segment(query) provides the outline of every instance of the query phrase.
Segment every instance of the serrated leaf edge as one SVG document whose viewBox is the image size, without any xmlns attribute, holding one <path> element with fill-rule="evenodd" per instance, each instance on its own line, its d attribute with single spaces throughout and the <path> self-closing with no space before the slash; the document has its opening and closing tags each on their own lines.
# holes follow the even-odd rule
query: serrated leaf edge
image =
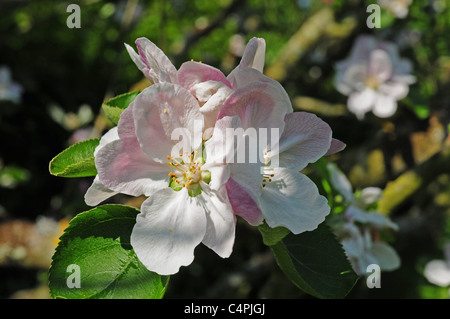
<svg viewBox="0 0 450 319">
<path fill-rule="evenodd" d="M 67 166 L 66 167 L 63 171 L 59 172 L 53 172 L 52 169 L 52 165 L 56 159 L 62 155 L 63 154 L 67 152 L 71 149 L 80 145 L 81 144 L 86 144 L 89 142 L 95 141 L 96 140 L 100 141 L 100 138 L 92 138 L 72 145 L 67 148 L 54 157 L 49 163 L 49 171 L 51 175 L 59 177 L 66 177 L 62 175 L 66 172 L 67 172 L 68 168 L 73 166 L 77 164 L 74 163 Z M 92 157 L 88 157 L 77 163 L 88 161 L 90 161 L 95 158 L 93 155 Z M 92 176 L 94 175 L 88 175 L 84 177 Z"/>
</svg>

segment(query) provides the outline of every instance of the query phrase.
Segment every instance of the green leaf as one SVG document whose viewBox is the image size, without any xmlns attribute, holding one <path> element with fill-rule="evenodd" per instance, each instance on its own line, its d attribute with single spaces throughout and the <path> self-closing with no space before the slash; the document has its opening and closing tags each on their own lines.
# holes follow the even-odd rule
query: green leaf
<svg viewBox="0 0 450 319">
<path fill-rule="evenodd" d="M 326 224 L 322 223 L 316 230 L 302 233 L 298 235 L 289 234 L 276 244 L 271 247 L 278 264 L 283 271 L 294 284 L 307 293 L 318 298 L 344 298 L 352 288 L 358 279 L 345 255 L 342 247 Z"/>
<path fill-rule="evenodd" d="M 100 139 L 96 138 L 97 139 L 91 139 L 74 144 L 59 154 L 50 161 L 49 168 L 50 174 L 61 177 L 83 177 L 94 176 L 98 173 L 95 166 L 94 155 L 95 148 L 99 145 Z"/>
<path fill-rule="evenodd" d="M 54 255 L 49 273 L 49 287 L 52 298 L 85 299 L 128 298 L 139 299 L 162 298 L 167 286 L 169 277 L 156 274 L 147 270 L 144 265 L 140 262 L 130 244 L 130 236 L 139 210 L 132 207 L 120 205 L 103 205 L 86 212 L 81 213 L 72 219 L 61 238 Z M 77 286 L 76 270 L 73 265 L 78 268 L 79 288 Z"/>
<path fill-rule="evenodd" d="M 265 221 L 264 223 L 258 226 L 258 228 L 262 235 L 264 244 L 268 246 L 271 246 L 276 244 L 291 232 L 286 228 L 280 226 L 280 227 L 271 228 L 270 225 L 269 227 Z"/>
<path fill-rule="evenodd" d="M 139 90 L 131 92 L 122 94 L 115 97 L 107 101 L 102 104 L 102 108 L 109 120 L 116 125 L 118 124 L 120 117 L 121 113 L 129 106 L 140 92 Z"/>
</svg>

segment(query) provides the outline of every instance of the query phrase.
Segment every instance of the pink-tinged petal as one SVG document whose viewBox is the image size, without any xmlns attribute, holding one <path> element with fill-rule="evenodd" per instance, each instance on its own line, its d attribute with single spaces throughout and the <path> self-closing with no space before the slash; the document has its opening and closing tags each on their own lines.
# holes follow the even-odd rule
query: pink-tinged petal
<svg viewBox="0 0 450 319">
<path fill-rule="evenodd" d="M 394 115 L 397 109 L 397 102 L 392 97 L 381 94 L 378 94 L 376 98 L 375 104 L 373 109 L 372 112 L 377 116 L 381 118 L 386 118 L 390 117 Z"/>
<path fill-rule="evenodd" d="M 368 73 L 367 67 L 366 63 L 357 62 L 352 64 L 346 63 L 345 62 L 346 66 L 339 69 L 335 78 L 335 86 L 337 90 L 341 93 L 345 95 L 349 95 L 356 90 L 363 90 L 365 87 L 365 83 Z M 338 63 L 337 67 L 340 67 L 341 64 Z"/>
<path fill-rule="evenodd" d="M 350 54 L 349 60 L 353 61 L 354 62 L 358 61 L 365 60 L 369 57 L 371 52 L 376 49 L 378 44 L 377 40 L 373 36 L 367 35 L 361 35 L 356 38 L 351 51 L 351 56 Z"/>
<path fill-rule="evenodd" d="M 363 118 L 365 114 L 372 109 L 377 98 L 377 95 L 375 91 L 369 88 L 367 88 L 362 91 L 351 93 L 348 99 L 347 104 L 349 111 L 355 114 L 359 118 Z"/>
<path fill-rule="evenodd" d="M 346 145 L 346 144 L 339 140 L 334 138 L 332 138 L 331 144 L 329 149 L 325 155 L 326 156 L 330 156 L 339 152 L 345 149 Z"/>
<path fill-rule="evenodd" d="M 350 64 L 342 69 L 338 70 L 334 82 L 336 89 L 341 93 L 345 95 L 349 95 L 356 90 L 357 91 L 363 90 L 365 87 L 365 83 L 367 76 L 368 72 L 366 63 L 358 63 Z"/>
<path fill-rule="evenodd" d="M 113 127 L 106 133 L 101 137 L 99 144 L 94 151 L 94 157 L 97 156 L 98 151 L 102 148 L 107 144 L 114 141 L 119 139 L 118 131 L 117 127 Z"/>
<path fill-rule="evenodd" d="M 180 267 L 190 265 L 194 258 L 194 250 L 197 245 L 201 243 L 206 233 L 207 223 L 203 202 L 199 198 L 199 196 L 193 197 L 189 196 L 186 187 L 177 192 L 170 188 L 166 188 L 155 193 L 144 202 L 141 207 L 141 213 L 137 216 L 135 225 L 131 234 L 131 244 L 139 259 L 148 269 L 161 275 L 169 275 L 177 273 Z"/>
<path fill-rule="evenodd" d="M 152 42 L 146 38 L 141 37 L 135 41 L 139 55 L 139 60 L 137 59 L 137 55 L 131 47 L 127 46 L 127 49 L 132 59 L 140 70 L 143 72 L 146 77 L 154 83 L 162 83 L 166 82 L 171 83 L 177 83 L 177 71 L 175 67 L 160 48 L 158 47 Z"/>
<path fill-rule="evenodd" d="M 100 181 L 109 189 L 122 193 L 134 196 L 144 195 L 148 196 L 160 189 L 168 186 L 168 174 L 171 168 L 167 165 L 155 162 L 149 158 L 142 152 L 136 139 L 120 139 L 108 144 L 98 151 L 98 155 L 95 159 L 95 161 Z"/>
<path fill-rule="evenodd" d="M 378 49 L 373 51 L 370 55 L 369 66 L 369 72 L 370 76 L 374 76 L 380 83 L 384 83 L 391 78 L 393 70 L 392 62 L 387 52 L 383 50 Z"/>
<path fill-rule="evenodd" d="M 198 147 L 202 141 L 203 117 L 200 112 L 198 103 L 194 97 L 186 90 L 182 87 L 178 85 L 166 83 L 161 83 L 147 88 L 137 96 L 133 103 L 133 115 L 136 132 L 142 151 L 154 160 L 163 163 L 167 163 L 167 156 L 174 155 L 173 152 L 192 151 Z"/>
<path fill-rule="evenodd" d="M 133 138 L 137 140 L 136 133 L 133 114 L 134 102 L 132 102 L 122 113 L 121 115 L 117 126 L 118 132 L 119 137 L 123 139 L 129 139 Z"/>
<path fill-rule="evenodd" d="M 265 56 L 266 44 L 264 38 L 259 38 L 253 37 L 248 43 L 246 47 L 240 62 L 239 67 L 253 68 L 253 69 L 257 70 L 262 73 L 263 71 L 265 60 Z"/>
<path fill-rule="evenodd" d="M 95 206 L 115 195 L 119 193 L 118 192 L 110 190 L 101 183 L 98 176 L 96 176 L 92 184 L 89 188 L 85 194 L 85 203 L 90 206 Z"/>
<path fill-rule="evenodd" d="M 286 115 L 285 120 L 286 126 L 280 138 L 279 151 L 279 162 L 280 166 L 298 170 L 299 171 L 306 167 L 310 163 L 315 162 L 327 153 L 330 148 L 332 137 L 332 131 L 328 124 L 314 114 L 305 112 L 294 112 Z"/>
<path fill-rule="evenodd" d="M 179 84 L 188 90 L 191 90 L 196 84 L 208 81 L 213 81 L 220 82 L 231 88 L 231 84 L 220 70 L 206 64 L 192 61 L 189 61 L 182 64 L 179 70 L 177 75 Z"/>
<path fill-rule="evenodd" d="M 148 67 L 141 58 L 131 46 L 125 43 L 124 46 L 125 44 L 126 49 L 132 60 L 136 65 L 141 72 L 144 72 L 144 69 L 148 68 Z"/>
<path fill-rule="evenodd" d="M 218 119 L 228 116 L 239 116 L 244 130 L 251 128 L 257 129 L 262 128 L 278 128 L 282 132 L 284 128 L 284 117 L 287 112 L 290 102 L 287 98 L 286 92 L 281 88 L 269 82 L 251 82 L 248 85 L 237 90 L 228 98 L 225 104 L 219 113 Z"/>
<path fill-rule="evenodd" d="M 246 47 L 242 57 L 240 63 L 227 77 L 228 79 L 235 89 L 241 86 L 243 82 L 245 84 L 249 83 L 242 80 L 238 79 L 243 77 L 241 75 L 249 72 L 239 72 L 240 69 L 251 69 L 260 74 L 262 74 L 264 66 L 265 60 L 265 40 L 261 38 L 252 38 L 248 43 Z"/>
<path fill-rule="evenodd" d="M 203 191 L 202 194 L 198 195 L 206 214 L 207 223 L 205 236 L 202 241 L 203 244 L 217 253 L 220 257 L 225 258 L 229 257 L 232 252 L 235 236 L 236 219 L 227 195 L 225 187 L 224 187 L 218 191 L 211 190 L 204 182 L 202 186 Z"/>
<path fill-rule="evenodd" d="M 266 76 L 260 72 L 254 69 L 250 68 L 236 68 L 233 72 L 233 77 L 232 84 L 234 89 L 238 89 L 245 90 L 254 86 L 258 84 L 272 86 L 274 90 L 277 90 L 276 97 L 278 100 L 279 105 L 283 106 L 284 110 L 281 111 L 288 113 L 293 112 L 292 104 L 289 97 L 287 93 L 279 82 L 272 79 Z"/>
<path fill-rule="evenodd" d="M 261 211 L 258 206 L 254 199 L 247 193 L 246 189 L 239 184 L 230 177 L 226 185 L 227 193 L 235 215 L 239 216 L 246 220 L 250 225 L 255 226 L 262 224 L 264 218 Z"/>
<path fill-rule="evenodd" d="M 271 181 L 266 182 L 259 199 L 259 206 L 268 225 L 273 228 L 280 226 L 288 228 L 292 233 L 297 234 L 315 229 L 323 222 L 330 211 L 327 200 L 324 196 L 320 195 L 317 186 L 309 178 L 297 171 L 284 168 L 278 168 Z"/>
<path fill-rule="evenodd" d="M 213 81 L 207 81 L 196 84 L 191 88 L 190 93 L 195 96 L 199 103 L 200 107 L 200 111 L 203 115 L 204 119 L 205 128 L 213 128 L 215 124 L 218 114 L 220 110 L 223 106 L 226 100 L 232 92 L 230 88 L 221 82 Z M 204 139 L 211 137 L 209 136 L 205 136 Z"/>
</svg>

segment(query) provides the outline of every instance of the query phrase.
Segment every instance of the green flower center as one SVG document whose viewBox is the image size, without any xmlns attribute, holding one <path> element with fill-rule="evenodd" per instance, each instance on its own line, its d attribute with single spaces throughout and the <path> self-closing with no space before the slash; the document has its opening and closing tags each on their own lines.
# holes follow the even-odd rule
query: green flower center
<svg viewBox="0 0 450 319">
<path fill-rule="evenodd" d="M 205 163 L 203 158 L 196 150 L 190 154 L 179 154 L 179 157 L 167 156 L 168 161 L 167 164 L 175 169 L 169 173 L 169 186 L 176 191 L 179 191 L 184 188 L 188 189 L 188 193 L 192 198 L 202 193 L 201 181 L 209 184 L 211 177 L 211 173 L 207 170 L 202 170 L 201 166 Z"/>
</svg>

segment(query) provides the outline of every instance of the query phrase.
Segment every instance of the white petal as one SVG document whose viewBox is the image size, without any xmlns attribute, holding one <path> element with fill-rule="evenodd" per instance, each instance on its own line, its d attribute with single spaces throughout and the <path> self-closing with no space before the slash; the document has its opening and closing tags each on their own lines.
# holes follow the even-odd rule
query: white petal
<svg viewBox="0 0 450 319">
<path fill-rule="evenodd" d="M 235 148 L 234 143 L 227 143 L 225 138 L 226 136 L 226 131 L 228 128 L 233 129 L 240 125 L 240 121 L 239 117 L 229 117 L 227 116 L 217 121 L 211 138 L 204 143 L 204 147 L 206 156 L 206 161 L 202 168 L 202 169 L 211 171 L 211 178 L 210 187 L 215 190 L 217 190 L 225 184 L 230 176 L 230 166 L 227 164 L 229 159 L 234 158 Z"/>
<path fill-rule="evenodd" d="M 429 262 L 425 265 L 424 275 L 428 281 L 432 283 L 442 287 L 446 287 L 450 285 L 450 268 L 446 262 L 442 260 L 433 260 Z"/>
<path fill-rule="evenodd" d="M 375 115 L 381 118 L 386 118 L 390 117 L 395 114 L 395 113 L 397 109 L 397 104 L 394 98 L 391 97 L 386 95 L 378 94 L 376 97 L 375 106 L 374 104 L 373 112 Z"/>
<path fill-rule="evenodd" d="M 285 118 L 286 125 L 280 138 L 279 153 L 279 162 L 281 167 L 285 167 L 295 169 L 299 171 L 306 167 L 310 163 L 316 162 L 320 158 L 326 154 L 330 147 L 332 131 L 328 124 L 313 114 L 305 112 L 288 113 Z M 271 156 L 275 155 L 271 151 Z"/>
<path fill-rule="evenodd" d="M 361 197 L 360 199 L 364 205 L 369 205 L 376 202 L 381 199 L 382 195 L 382 189 L 377 187 L 365 187 L 361 192 Z"/>
<path fill-rule="evenodd" d="M 190 197 L 185 187 L 177 192 L 170 188 L 166 188 L 155 193 L 144 202 L 141 207 L 141 212 L 137 217 L 136 222 L 131 235 L 131 244 L 139 259 L 148 269 L 161 275 L 170 275 L 178 272 L 180 267 L 190 265 L 194 258 L 194 250 L 197 245 L 201 243 L 205 235 L 207 222 L 205 212 L 197 197 Z"/>
<path fill-rule="evenodd" d="M 364 224 L 368 224 L 377 229 L 390 228 L 394 230 L 398 230 L 398 225 L 391 221 L 387 216 L 382 214 L 375 211 L 368 212 L 361 209 L 351 204 L 346 210 L 345 215 L 348 221 L 353 221 L 358 222 Z"/>
<path fill-rule="evenodd" d="M 380 84 L 379 91 L 386 95 L 391 97 L 395 100 L 400 100 L 407 96 L 407 95 L 409 91 L 409 87 L 407 83 L 395 82 L 388 82 L 381 85 Z"/>
<path fill-rule="evenodd" d="M 316 185 L 306 176 L 294 170 L 279 168 L 276 173 L 271 182 L 267 182 L 261 193 L 259 201 L 260 207 L 267 222 L 270 227 L 284 226 L 290 230 L 295 234 L 316 229 L 319 224 L 323 222 L 330 211 L 327 199 L 320 195 Z"/>
<path fill-rule="evenodd" d="M 329 173 L 332 186 L 343 196 L 345 200 L 349 202 L 353 201 L 354 196 L 352 186 L 350 182 L 342 171 L 333 163 L 328 163 L 327 165 L 327 169 Z"/>
<path fill-rule="evenodd" d="M 113 191 L 104 186 L 100 181 L 98 175 L 94 178 L 94 181 L 85 194 L 85 201 L 87 205 L 91 206 L 95 206 L 99 204 L 109 198 L 119 193 L 115 191 Z"/>
<path fill-rule="evenodd" d="M 362 118 L 365 114 L 373 108 L 376 100 L 377 96 L 375 91 L 369 88 L 365 88 L 363 91 L 351 93 L 348 99 L 347 104 L 349 111 L 355 114 L 358 118 Z"/>
<path fill-rule="evenodd" d="M 385 243 L 381 242 L 374 242 L 369 252 L 376 260 L 378 265 L 380 266 L 381 270 L 387 271 L 391 271 L 396 269 L 400 267 L 401 262 L 400 258 L 397 253 L 392 247 Z"/>
<path fill-rule="evenodd" d="M 223 258 L 229 257 L 233 248 L 235 236 L 235 217 L 230 203 L 228 199 L 225 187 L 218 191 L 214 191 L 209 189 L 208 185 L 202 185 L 203 190 L 202 194 L 198 195 L 205 211 L 207 220 L 206 233 L 202 243 L 214 251 Z"/>
</svg>

